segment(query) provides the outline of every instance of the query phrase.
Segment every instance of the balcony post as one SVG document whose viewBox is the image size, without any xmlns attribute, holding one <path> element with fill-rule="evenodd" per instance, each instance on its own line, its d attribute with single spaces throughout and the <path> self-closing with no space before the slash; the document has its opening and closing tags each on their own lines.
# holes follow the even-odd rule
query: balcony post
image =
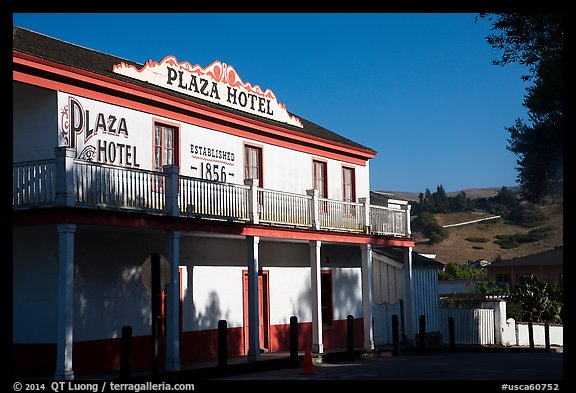
<svg viewBox="0 0 576 393">
<path fill-rule="evenodd" d="M 249 219 L 252 224 L 259 224 L 258 201 L 258 189 L 259 179 L 245 179 L 244 184 L 250 187 L 248 195 L 248 207 Z"/>
<path fill-rule="evenodd" d="M 166 176 L 165 181 L 165 208 L 169 215 L 176 216 L 180 216 L 180 209 L 178 203 L 178 196 L 179 174 L 179 165 L 163 165 L 163 172 Z"/>
<path fill-rule="evenodd" d="M 55 147 L 56 165 L 56 198 L 55 200 L 56 206 L 74 206 L 76 201 L 75 189 L 74 160 L 76 152 L 74 148 L 64 147 Z"/>
<path fill-rule="evenodd" d="M 317 230 L 320 229 L 319 205 L 319 191 L 315 189 L 306 190 L 307 195 L 312 197 L 311 202 L 311 210 L 310 208 L 312 228 Z"/>
<path fill-rule="evenodd" d="M 406 206 L 406 237 L 411 237 L 411 224 L 410 220 L 411 214 L 411 205 L 408 203 Z"/>
<path fill-rule="evenodd" d="M 366 234 L 370 234 L 370 201 L 369 197 L 362 197 L 364 198 L 359 198 L 359 202 L 363 204 L 364 209 L 364 213 L 363 220 L 364 231 Z"/>
</svg>

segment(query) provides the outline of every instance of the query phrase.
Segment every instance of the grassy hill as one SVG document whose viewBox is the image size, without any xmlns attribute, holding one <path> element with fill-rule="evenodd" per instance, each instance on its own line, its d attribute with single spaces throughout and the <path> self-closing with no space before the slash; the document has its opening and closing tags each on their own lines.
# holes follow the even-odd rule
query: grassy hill
<svg viewBox="0 0 576 393">
<path fill-rule="evenodd" d="M 528 255 L 551 249 L 556 246 L 563 245 L 563 205 L 548 205 L 541 208 L 546 212 L 548 219 L 544 224 L 536 228 L 527 228 L 510 224 L 501 219 L 492 220 L 454 227 L 446 228 L 450 236 L 440 244 L 432 245 L 426 245 L 427 240 L 418 233 L 412 233 L 416 240 L 415 252 L 436 254 L 436 259 L 444 263 L 464 263 L 481 259 L 492 260 L 499 256 L 504 259 Z M 537 228 L 547 233 L 546 237 L 532 243 L 520 243 L 517 248 L 504 249 L 498 244 L 494 242 L 497 235 L 505 235 L 526 234 Z M 452 224 L 465 221 L 469 221 L 491 216 L 490 214 L 472 212 L 468 213 L 458 212 L 459 213 L 439 214 L 435 216 L 440 225 Z"/>
<path fill-rule="evenodd" d="M 446 192 L 447 197 L 453 197 L 462 191 L 464 191 L 467 197 L 471 199 L 482 198 L 489 198 L 495 196 L 502 187 L 491 187 L 487 188 L 472 188 L 455 191 Z M 413 201 L 419 201 L 419 192 L 391 191 L 377 191 L 380 193 L 386 194 L 393 198 L 404 200 Z M 518 186 L 512 186 L 506 187 L 513 191 L 517 192 L 519 188 Z M 429 190 L 432 192 L 436 191 L 436 189 Z M 425 190 L 421 191 L 424 192 Z"/>
</svg>

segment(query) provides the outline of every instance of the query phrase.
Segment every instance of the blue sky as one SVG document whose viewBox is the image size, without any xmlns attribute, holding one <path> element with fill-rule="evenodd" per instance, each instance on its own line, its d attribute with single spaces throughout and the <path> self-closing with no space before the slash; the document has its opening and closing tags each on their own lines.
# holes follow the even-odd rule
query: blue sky
<svg viewBox="0 0 576 393">
<path fill-rule="evenodd" d="M 150 59 L 158 61 L 168 55 L 203 66 L 219 60 L 233 66 L 243 80 L 272 90 L 289 111 L 371 148 L 379 152 L 370 163 L 371 190 L 424 192 L 427 187 L 432 191 L 441 183 L 447 192 L 468 188 L 516 186 L 516 156 L 506 149 L 508 133 L 504 128 L 513 125 L 516 118 L 526 118 L 526 111 L 522 104 L 527 84 L 520 79 L 527 70 L 515 65 L 495 66 L 490 63 L 499 54 L 484 41 L 491 24 L 482 19 L 475 23 L 475 14 L 442 13 L 318 14 L 149 14 L 44 13 L 40 14 L 12 14 L 15 25 L 92 49 L 142 63 Z"/>
</svg>

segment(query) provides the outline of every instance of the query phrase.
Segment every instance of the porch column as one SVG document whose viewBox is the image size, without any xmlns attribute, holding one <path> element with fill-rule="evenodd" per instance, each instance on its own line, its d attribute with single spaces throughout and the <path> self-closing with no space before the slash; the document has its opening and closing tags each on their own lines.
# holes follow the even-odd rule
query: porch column
<svg viewBox="0 0 576 393">
<path fill-rule="evenodd" d="M 310 251 L 311 278 L 312 308 L 312 352 L 322 354 L 323 352 L 322 320 L 321 307 L 321 290 L 320 255 L 321 241 L 309 241 Z"/>
<path fill-rule="evenodd" d="M 55 184 L 56 198 L 55 202 L 57 206 L 74 206 L 76 201 L 75 187 L 74 183 L 75 179 L 74 172 L 74 160 L 76 153 L 75 148 L 63 147 L 55 147 L 56 164 L 55 168 L 56 174 Z"/>
<path fill-rule="evenodd" d="M 259 323 L 259 308 L 258 285 L 258 257 L 259 237 L 255 236 L 246 236 L 247 246 L 248 283 L 248 325 L 249 347 L 247 358 L 252 361 L 256 361 L 260 360 Z"/>
<path fill-rule="evenodd" d="M 74 379 L 72 356 L 73 352 L 73 310 L 74 264 L 74 241 L 76 225 L 72 224 L 61 224 L 57 225 L 58 239 L 58 296 L 57 305 L 56 350 L 56 366 L 55 379 Z"/>
<path fill-rule="evenodd" d="M 361 266 L 362 288 L 363 321 L 364 329 L 364 349 L 370 350 L 374 349 L 374 340 L 372 320 L 372 247 L 370 244 L 361 245 Z"/>
<path fill-rule="evenodd" d="M 405 247 L 403 253 L 404 264 L 402 273 L 403 275 L 403 280 L 404 318 L 406 326 L 406 344 L 411 346 L 414 342 L 413 316 L 412 305 L 412 283 L 413 279 L 412 264 L 412 247 Z"/>
<path fill-rule="evenodd" d="M 180 318 L 179 312 L 180 298 L 179 259 L 179 252 L 181 231 L 168 231 L 166 242 L 166 257 L 170 265 L 170 275 L 167 286 L 167 303 L 166 318 L 167 322 L 166 343 L 166 356 L 165 369 L 171 371 L 176 371 L 180 370 L 180 360 L 179 356 L 180 352 L 179 346 L 180 330 L 179 322 Z"/>
</svg>

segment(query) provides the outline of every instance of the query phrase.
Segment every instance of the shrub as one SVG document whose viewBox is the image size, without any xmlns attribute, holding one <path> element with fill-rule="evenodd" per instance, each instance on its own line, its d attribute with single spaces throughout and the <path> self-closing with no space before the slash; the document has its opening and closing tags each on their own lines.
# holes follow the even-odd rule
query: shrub
<svg viewBox="0 0 576 393">
<path fill-rule="evenodd" d="M 534 227 L 542 225 L 547 219 L 546 213 L 541 209 L 535 205 L 529 203 L 525 203 L 511 210 L 509 214 L 505 217 L 508 221 L 514 224 L 526 227 Z"/>
<path fill-rule="evenodd" d="M 485 243 L 489 240 L 483 237 L 469 237 L 464 239 L 466 240 L 466 241 L 478 243 Z"/>
<path fill-rule="evenodd" d="M 431 213 L 427 212 L 423 212 L 418 215 L 414 221 L 414 229 L 422 232 L 425 236 L 429 238 L 430 243 L 434 244 L 439 243 L 445 239 L 450 235 L 446 229 L 439 225 L 435 218 Z"/>
</svg>

